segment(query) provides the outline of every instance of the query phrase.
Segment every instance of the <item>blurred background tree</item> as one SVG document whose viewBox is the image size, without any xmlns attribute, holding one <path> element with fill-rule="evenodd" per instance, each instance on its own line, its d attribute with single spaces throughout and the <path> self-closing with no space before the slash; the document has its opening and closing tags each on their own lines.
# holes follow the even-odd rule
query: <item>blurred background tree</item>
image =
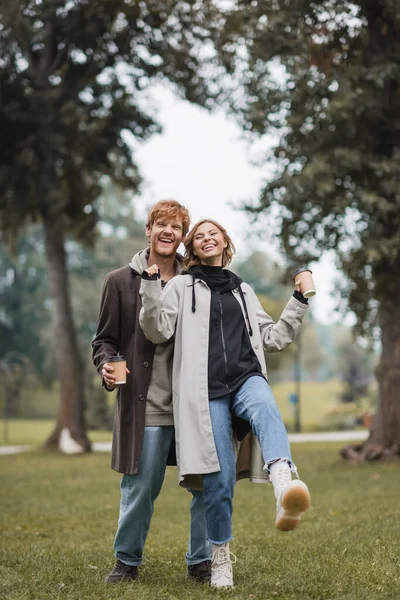
<svg viewBox="0 0 400 600">
<path fill-rule="evenodd" d="M 265 311 L 277 322 L 293 292 L 293 283 L 288 281 L 286 268 L 265 253 L 257 250 L 251 252 L 248 257 L 234 262 L 232 267 L 246 283 L 252 286 L 258 296 Z M 302 341 L 307 351 L 302 353 L 301 370 L 302 378 L 318 379 L 318 372 L 320 367 L 327 358 L 320 345 L 318 333 L 315 323 L 310 315 L 301 330 Z M 296 347 L 299 341 L 289 346 L 283 353 L 266 353 L 266 358 L 269 375 L 272 382 L 293 378 L 296 371 L 295 361 L 299 359 Z"/>
<path fill-rule="evenodd" d="M 24 357 L 30 366 L 29 373 L 23 373 L 13 402 L 7 408 L 8 417 L 41 418 L 56 418 L 56 406 L 54 402 L 59 389 L 55 359 L 55 342 L 51 325 L 50 302 L 45 263 L 45 254 L 42 228 L 36 225 L 28 227 L 19 237 L 15 244 L 14 255 L 7 252 L 4 246 L 0 249 L 0 310 L 0 360 L 7 356 Z M 104 185 L 99 201 L 99 219 L 96 229 L 96 248 L 88 248 L 76 243 L 69 235 L 66 239 L 66 259 L 71 287 L 72 310 L 80 356 L 85 401 L 85 412 L 88 427 L 108 429 L 112 426 L 112 417 L 108 404 L 110 397 L 103 389 L 92 364 L 90 343 L 96 330 L 101 290 L 106 273 L 127 263 L 135 252 L 147 246 L 147 239 L 144 233 L 144 223 L 137 222 L 131 203 L 130 193 L 109 183 Z M 5 408 L 6 398 L 5 389 L 0 389 L 0 402 Z M 5 384 L 6 370 L 3 374 L 1 381 Z"/>
<path fill-rule="evenodd" d="M 368 390 L 373 380 L 374 361 L 375 357 L 371 350 L 362 346 L 355 340 L 350 338 L 349 332 L 345 339 L 342 338 L 338 345 L 338 370 L 341 379 L 344 384 L 344 389 L 340 400 L 345 403 L 351 402 L 355 403 L 359 402 L 368 396 Z"/>
<path fill-rule="evenodd" d="M 174 85 L 179 94 L 191 101 L 203 105 L 212 105 L 211 79 L 202 73 L 206 58 L 201 56 L 200 47 L 213 37 L 209 29 L 215 21 L 210 13 L 213 5 L 205 0 L 194 3 L 166 1 L 138 2 L 123 0 L 108 2 L 100 0 L 55 0 L 51 2 L 38 2 L 34 0 L 14 0 L 0 5 L 0 83 L 1 93 L 0 116 L 2 127 L 0 142 L 0 224 L 4 241 L 15 247 L 17 233 L 32 223 L 40 223 L 43 228 L 43 240 L 50 298 L 49 306 L 52 317 L 55 359 L 60 387 L 60 404 L 56 427 L 46 443 L 58 448 L 62 429 L 78 452 L 90 449 L 84 418 L 83 373 L 71 306 L 71 294 L 67 273 L 67 260 L 73 260 L 73 244 L 67 257 L 66 246 L 70 238 L 88 245 L 93 243 L 102 185 L 109 180 L 135 194 L 141 182 L 131 146 L 138 140 L 145 140 L 160 129 L 143 92 L 154 81 L 166 80 Z"/>
<path fill-rule="evenodd" d="M 274 153 L 269 159 L 278 174 L 266 185 L 258 202 L 245 207 L 255 215 L 278 215 L 282 245 L 290 261 L 306 263 L 319 257 L 327 249 L 335 249 L 343 273 L 342 292 L 358 319 L 359 330 L 368 335 L 379 333 L 382 349 L 381 358 L 377 373 L 380 393 L 378 410 L 368 440 L 363 444 L 344 449 L 343 456 L 355 461 L 398 455 L 400 450 L 400 405 L 398 393 L 400 382 L 400 289 L 397 275 L 400 265 L 400 82 L 400 6 L 397 0 L 320 1 L 311 3 L 300 0 L 262 0 L 250 3 L 238 0 L 226 16 L 225 28 L 219 40 L 221 59 L 230 71 L 240 77 L 246 94 L 230 94 L 230 104 L 246 131 L 259 135 L 272 134 L 277 141 Z"/>
</svg>

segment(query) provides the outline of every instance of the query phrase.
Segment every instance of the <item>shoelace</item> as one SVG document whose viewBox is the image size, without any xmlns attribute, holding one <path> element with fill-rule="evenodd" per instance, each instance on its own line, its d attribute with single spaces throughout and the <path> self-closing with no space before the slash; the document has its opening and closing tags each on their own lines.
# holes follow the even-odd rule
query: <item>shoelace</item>
<svg viewBox="0 0 400 600">
<path fill-rule="evenodd" d="M 237 557 L 233 553 L 228 551 L 225 547 L 220 547 L 214 551 L 212 559 L 212 565 L 215 570 L 218 577 L 224 576 L 231 577 L 231 572 L 230 565 L 236 563 Z"/>
<path fill-rule="evenodd" d="M 286 485 L 290 483 L 291 481 L 291 472 L 287 470 L 287 468 L 276 467 L 275 474 L 279 484 L 281 488 L 286 487 Z"/>
</svg>

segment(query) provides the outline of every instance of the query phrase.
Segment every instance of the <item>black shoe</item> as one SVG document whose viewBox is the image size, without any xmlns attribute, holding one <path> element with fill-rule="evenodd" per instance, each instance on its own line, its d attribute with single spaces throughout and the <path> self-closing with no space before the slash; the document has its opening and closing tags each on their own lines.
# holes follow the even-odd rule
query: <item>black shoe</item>
<svg viewBox="0 0 400 600">
<path fill-rule="evenodd" d="M 200 563 L 188 566 L 187 573 L 188 578 L 191 579 L 196 580 L 202 583 L 209 582 L 211 577 L 211 560 L 207 560 Z"/>
<path fill-rule="evenodd" d="M 112 570 L 105 579 L 105 583 L 118 583 L 122 581 L 134 580 L 138 578 L 138 567 L 133 565 L 127 565 L 122 563 L 118 558 Z"/>
</svg>

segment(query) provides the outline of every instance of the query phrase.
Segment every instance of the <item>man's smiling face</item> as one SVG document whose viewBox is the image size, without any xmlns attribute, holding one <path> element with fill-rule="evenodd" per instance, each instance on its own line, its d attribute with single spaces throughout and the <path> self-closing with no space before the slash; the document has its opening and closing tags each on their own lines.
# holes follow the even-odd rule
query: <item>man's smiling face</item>
<svg viewBox="0 0 400 600">
<path fill-rule="evenodd" d="M 152 253 L 160 256 L 167 257 L 175 254 L 183 238 L 183 224 L 180 218 L 172 219 L 164 218 L 160 216 L 153 224 L 151 228 L 146 227 L 146 234 L 149 239 L 150 245 L 150 249 Z"/>
</svg>

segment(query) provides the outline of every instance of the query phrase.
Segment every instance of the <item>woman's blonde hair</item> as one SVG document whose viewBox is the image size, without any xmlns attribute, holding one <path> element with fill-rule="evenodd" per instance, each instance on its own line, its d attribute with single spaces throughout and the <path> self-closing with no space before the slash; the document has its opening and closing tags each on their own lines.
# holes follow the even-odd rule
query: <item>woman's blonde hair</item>
<svg viewBox="0 0 400 600">
<path fill-rule="evenodd" d="M 193 244 L 193 238 L 199 226 L 205 223 L 210 223 L 220 230 L 223 235 L 224 240 L 227 245 L 223 252 L 222 259 L 222 267 L 225 267 L 229 265 L 236 250 L 234 245 L 230 237 L 224 227 L 223 227 L 216 221 L 212 219 L 202 219 L 196 223 L 187 235 L 184 241 L 185 249 L 186 250 L 184 258 L 184 267 L 188 269 L 193 266 L 201 264 L 199 257 L 194 253 Z"/>
</svg>

